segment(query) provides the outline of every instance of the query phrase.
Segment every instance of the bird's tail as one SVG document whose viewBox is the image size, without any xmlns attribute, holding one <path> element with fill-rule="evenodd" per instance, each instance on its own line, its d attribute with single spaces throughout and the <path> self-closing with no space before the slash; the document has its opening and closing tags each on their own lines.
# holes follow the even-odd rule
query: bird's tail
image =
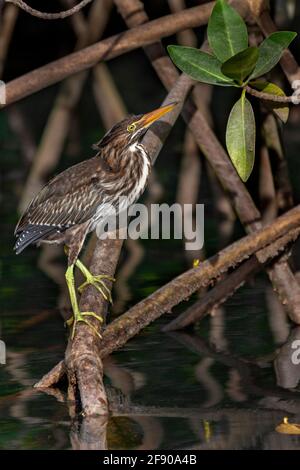
<svg viewBox="0 0 300 470">
<path fill-rule="evenodd" d="M 47 225 L 28 225 L 25 229 L 18 234 L 18 237 L 14 247 L 16 254 L 21 253 L 27 246 L 45 238 L 56 231 L 55 227 Z"/>
</svg>

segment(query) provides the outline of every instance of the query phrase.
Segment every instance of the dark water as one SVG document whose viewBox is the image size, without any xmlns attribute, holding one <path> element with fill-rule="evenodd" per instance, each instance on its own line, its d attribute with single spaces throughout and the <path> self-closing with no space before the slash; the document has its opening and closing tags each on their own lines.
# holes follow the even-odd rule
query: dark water
<svg viewBox="0 0 300 470">
<path fill-rule="evenodd" d="M 282 347 L 290 334 L 290 328 L 264 275 L 259 276 L 253 284 L 248 284 L 211 317 L 205 318 L 195 331 L 165 335 L 160 330 L 162 325 L 171 318 L 172 313 L 150 327 L 105 361 L 106 382 L 112 413 L 107 423 L 100 419 L 90 422 L 75 422 L 70 418 L 68 405 L 54 397 L 34 390 L 31 386 L 63 356 L 66 336 L 59 312 L 56 307 L 58 287 L 35 267 L 36 250 L 30 250 L 22 257 L 15 258 L 8 253 L 2 268 L 1 302 L 5 307 L 1 317 L 2 339 L 6 342 L 7 352 L 6 365 L 1 365 L 0 394 L 0 447 L 4 449 L 65 449 L 83 447 L 101 448 L 106 440 L 109 449 L 292 449 L 300 447 L 300 437 L 276 433 L 275 428 L 287 415 L 291 422 L 300 422 L 299 366 L 291 365 L 291 348 L 285 355 Z M 126 304 L 132 304 L 185 267 L 185 261 L 180 252 L 171 262 L 168 251 L 159 251 L 150 247 L 141 266 L 129 282 L 129 290 L 133 296 Z M 154 257 L 161 261 L 155 265 L 155 273 L 150 260 Z M 292 332 L 294 338 L 300 338 L 300 332 L 298 328 Z M 275 374 L 274 360 L 277 355 L 278 368 Z"/>
</svg>

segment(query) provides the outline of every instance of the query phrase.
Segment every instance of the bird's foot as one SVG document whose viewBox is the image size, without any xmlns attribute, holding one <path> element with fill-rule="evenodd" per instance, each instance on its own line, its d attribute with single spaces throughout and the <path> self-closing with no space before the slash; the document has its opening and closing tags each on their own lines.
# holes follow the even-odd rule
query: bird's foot
<svg viewBox="0 0 300 470">
<path fill-rule="evenodd" d="M 83 322 L 87 324 L 94 332 L 99 338 L 100 339 L 102 339 L 102 336 L 92 323 L 85 318 L 86 316 L 90 316 L 97 319 L 100 323 L 103 323 L 103 319 L 102 316 L 100 316 L 93 312 L 81 312 L 79 309 L 74 312 L 74 316 L 71 317 L 66 323 L 70 326 L 72 326 L 72 332 L 71 339 L 73 340 L 75 333 L 76 326 L 78 322 Z"/>
<path fill-rule="evenodd" d="M 116 280 L 110 276 L 105 274 L 93 275 L 85 265 L 78 259 L 77 259 L 75 263 L 76 267 L 82 272 L 86 279 L 84 283 L 78 288 L 79 293 L 82 293 L 85 287 L 89 285 L 93 285 L 102 295 L 106 301 L 112 302 L 112 298 L 110 290 L 104 281 L 105 280 L 113 282 Z"/>
<path fill-rule="evenodd" d="M 87 324 L 94 332 L 100 339 L 102 338 L 100 334 L 93 324 L 86 318 L 88 316 L 93 317 L 103 324 L 103 320 L 102 316 L 96 314 L 96 313 L 88 311 L 86 312 L 81 312 L 79 308 L 76 296 L 75 284 L 74 275 L 73 270 L 74 272 L 74 263 L 68 267 L 66 274 L 66 280 L 69 291 L 70 297 L 73 313 L 73 317 L 67 321 L 67 324 L 72 327 L 71 339 L 73 340 L 75 334 L 76 326 L 78 322 L 83 322 Z"/>
<path fill-rule="evenodd" d="M 112 302 L 112 298 L 110 289 L 107 286 L 104 281 L 104 279 L 114 282 L 116 280 L 112 277 L 108 275 L 93 275 L 90 273 L 85 273 L 86 277 L 86 281 L 78 287 L 78 290 L 80 294 L 82 293 L 86 286 L 91 285 L 92 285 L 101 293 L 105 300 L 110 302 L 111 304 Z"/>
</svg>

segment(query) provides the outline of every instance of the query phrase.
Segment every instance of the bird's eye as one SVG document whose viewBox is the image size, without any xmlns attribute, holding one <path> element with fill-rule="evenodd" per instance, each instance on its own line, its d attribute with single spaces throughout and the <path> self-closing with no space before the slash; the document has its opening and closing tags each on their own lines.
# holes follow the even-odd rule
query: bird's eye
<svg viewBox="0 0 300 470">
<path fill-rule="evenodd" d="M 136 128 L 136 125 L 137 124 L 133 123 L 131 124 L 127 127 L 127 131 L 130 132 L 134 132 Z"/>
</svg>

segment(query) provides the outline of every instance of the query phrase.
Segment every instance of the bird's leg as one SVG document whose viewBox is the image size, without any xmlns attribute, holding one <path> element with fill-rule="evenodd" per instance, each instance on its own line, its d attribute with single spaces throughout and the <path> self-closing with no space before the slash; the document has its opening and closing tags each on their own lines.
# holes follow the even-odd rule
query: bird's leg
<svg viewBox="0 0 300 470">
<path fill-rule="evenodd" d="M 112 303 L 112 299 L 111 292 L 103 280 L 104 279 L 114 282 L 116 279 L 108 275 L 103 274 L 97 275 L 93 275 L 83 263 L 77 258 L 75 262 L 76 267 L 82 272 L 86 279 L 84 283 L 80 285 L 78 289 L 79 293 L 81 293 L 87 285 L 93 285 L 102 295 L 106 301 Z M 69 254 L 69 248 L 65 245 L 64 250 L 67 255 Z"/>
<path fill-rule="evenodd" d="M 71 325 L 73 322 L 72 335 L 71 337 L 73 340 L 75 332 L 76 324 L 81 321 L 87 324 L 97 335 L 101 340 L 101 336 L 97 330 L 85 317 L 87 316 L 91 316 L 95 318 L 102 323 L 103 322 L 103 318 L 97 315 L 93 312 L 81 312 L 78 305 L 76 294 L 74 275 L 74 263 L 68 267 L 65 275 L 70 297 L 72 307 L 74 316 L 73 321 L 72 320 Z"/>
<path fill-rule="evenodd" d="M 111 292 L 103 280 L 106 279 L 110 281 L 116 281 L 113 277 L 103 274 L 97 275 L 93 275 L 81 261 L 78 258 L 75 263 L 78 268 L 82 273 L 85 276 L 86 280 L 80 287 L 79 285 L 78 291 L 81 293 L 87 285 L 92 285 L 103 295 L 104 299 L 112 303 L 112 299 Z"/>
</svg>

